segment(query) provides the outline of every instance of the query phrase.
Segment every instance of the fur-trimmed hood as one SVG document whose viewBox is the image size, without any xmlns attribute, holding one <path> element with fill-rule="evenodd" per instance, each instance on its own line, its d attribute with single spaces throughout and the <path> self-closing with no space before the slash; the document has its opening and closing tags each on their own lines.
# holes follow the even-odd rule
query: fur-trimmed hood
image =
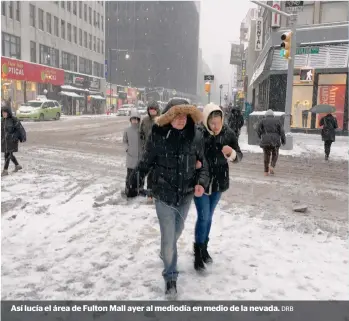
<svg viewBox="0 0 349 321">
<path fill-rule="evenodd" d="M 189 105 L 188 101 L 181 99 L 173 99 L 170 100 L 160 116 L 155 118 L 155 124 L 161 127 L 165 126 L 171 123 L 175 117 L 181 114 L 185 114 L 192 119 L 194 123 L 199 124 L 202 120 L 202 115 L 201 111 L 197 107 L 193 105 Z"/>
<path fill-rule="evenodd" d="M 211 135 L 215 135 L 210 129 L 208 125 L 208 119 L 211 113 L 217 111 L 218 111 L 221 113 L 222 117 L 222 124 L 224 124 L 224 114 L 219 106 L 212 103 L 210 103 L 205 106 L 202 113 L 203 115 L 203 124 L 207 130 Z"/>
<path fill-rule="evenodd" d="M 2 116 L 2 112 L 4 112 L 2 111 L 7 112 L 8 116 L 8 118 L 12 118 L 13 116 L 11 107 L 7 106 L 3 106 L 5 107 L 1 107 L 1 118 Z"/>
</svg>

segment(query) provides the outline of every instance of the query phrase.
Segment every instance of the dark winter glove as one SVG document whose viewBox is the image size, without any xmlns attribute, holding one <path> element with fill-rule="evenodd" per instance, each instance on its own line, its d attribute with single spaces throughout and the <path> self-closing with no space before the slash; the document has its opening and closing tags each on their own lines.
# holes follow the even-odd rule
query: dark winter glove
<svg viewBox="0 0 349 321">
<path fill-rule="evenodd" d="M 138 196 L 138 194 L 137 190 L 127 187 L 125 189 L 125 193 L 126 197 L 131 198 L 133 198 Z"/>
</svg>

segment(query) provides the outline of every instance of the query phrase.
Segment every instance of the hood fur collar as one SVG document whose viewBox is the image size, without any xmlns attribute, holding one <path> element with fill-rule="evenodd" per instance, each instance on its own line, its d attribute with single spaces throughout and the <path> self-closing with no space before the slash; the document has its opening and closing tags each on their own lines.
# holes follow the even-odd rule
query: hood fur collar
<svg viewBox="0 0 349 321">
<path fill-rule="evenodd" d="M 197 124 L 201 122 L 203 116 L 201 112 L 196 106 L 190 105 L 176 105 L 172 107 L 167 111 L 167 112 L 155 118 L 155 124 L 156 124 L 160 127 L 162 127 L 171 123 L 175 117 L 179 115 L 180 114 L 185 114 L 193 120 L 193 122 Z"/>
</svg>

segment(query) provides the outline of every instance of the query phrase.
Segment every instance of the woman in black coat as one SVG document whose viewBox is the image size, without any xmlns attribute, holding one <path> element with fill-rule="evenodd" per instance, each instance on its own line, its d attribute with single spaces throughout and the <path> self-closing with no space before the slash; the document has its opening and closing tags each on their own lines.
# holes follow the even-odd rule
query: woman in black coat
<svg viewBox="0 0 349 321">
<path fill-rule="evenodd" d="M 155 200 L 156 210 L 159 221 L 161 233 L 161 254 L 164 265 L 163 276 L 166 286 L 166 294 L 175 294 L 178 274 L 177 265 L 177 242 L 184 228 L 184 224 L 194 195 L 201 196 L 208 184 L 208 171 L 204 156 L 204 152 L 202 136 L 194 124 L 200 122 L 203 114 L 194 106 L 189 105 L 187 101 L 180 99 L 173 99 L 168 104 L 160 117 L 156 118 L 150 135 L 146 143 L 145 150 L 142 158 L 130 177 L 129 186 L 130 190 L 152 170 L 153 174 L 152 196 Z M 203 161 L 203 166 L 197 170 L 196 165 L 198 160 Z"/>
<path fill-rule="evenodd" d="M 335 142 L 336 130 L 338 127 L 337 119 L 331 114 L 328 114 L 320 120 L 320 126 L 323 126 L 322 131 L 321 130 L 322 139 L 324 142 L 325 160 L 328 160 L 329 158 L 332 143 Z"/>
<path fill-rule="evenodd" d="M 17 118 L 14 117 L 13 118 L 11 108 L 8 106 L 1 108 L 1 150 L 4 154 L 5 162 L 3 171 L 2 176 L 8 175 L 8 169 L 10 161 L 14 162 L 15 167 L 14 171 L 18 171 L 22 169 L 13 153 L 18 152 L 18 141 L 22 142 L 23 138 L 21 133 L 23 128 Z"/>
<path fill-rule="evenodd" d="M 195 228 L 194 259 L 194 269 L 199 270 L 205 269 L 204 263 L 212 263 L 212 259 L 208 252 L 208 245 L 213 213 L 222 195 L 229 187 L 229 161 L 234 162 L 239 162 L 243 156 L 238 144 L 238 140 L 234 132 L 228 126 L 224 124 L 224 116 L 222 111 L 219 106 L 212 104 L 207 104 L 203 111 L 203 125 L 202 129 L 205 147 L 204 148 L 204 153 L 209 169 L 209 186 L 205 189 L 205 193 L 201 196 L 194 197 L 194 201 L 197 209 L 197 220 Z"/>
<path fill-rule="evenodd" d="M 278 159 L 279 151 L 280 146 L 286 144 L 286 138 L 284 130 L 283 125 L 278 119 L 274 117 L 274 113 L 270 108 L 265 114 L 265 118 L 260 121 L 257 128 L 257 133 L 259 138 L 261 139 L 260 146 L 263 150 L 264 156 L 264 175 L 268 176 L 269 174 L 274 175 L 274 171 Z"/>
</svg>

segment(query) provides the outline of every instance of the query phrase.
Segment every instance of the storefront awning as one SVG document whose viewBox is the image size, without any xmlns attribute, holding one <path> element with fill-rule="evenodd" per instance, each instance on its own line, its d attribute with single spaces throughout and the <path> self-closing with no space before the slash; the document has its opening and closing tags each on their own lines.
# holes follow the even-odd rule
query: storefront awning
<svg viewBox="0 0 349 321">
<path fill-rule="evenodd" d="M 267 60 L 269 53 L 269 51 L 265 56 L 261 63 L 260 64 L 255 70 L 251 78 L 250 82 L 250 86 L 252 85 L 263 72 L 264 71 Z"/>
<path fill-rule="evenodd" d="M 89 96 L 91 99 L 100 100 L 106 100 L 106 98 L 99 95 L 91 95 Z"/>
<path fill-rule="evenodd" d="M 61 95 L 70 97 L 75 98 L 84 98 L 84 96 L 79 95 L 73 92 L 65 92 L 63 91 L 59 93 Z"/>
<path fill-rule="evenodd" d="M 87 89 L 80 88 L 69 85 L 63 85 L 62 84 L 61 89 L 66 90 L 81 91 L 89 92 L 89 90 Z"/>
</svg>

